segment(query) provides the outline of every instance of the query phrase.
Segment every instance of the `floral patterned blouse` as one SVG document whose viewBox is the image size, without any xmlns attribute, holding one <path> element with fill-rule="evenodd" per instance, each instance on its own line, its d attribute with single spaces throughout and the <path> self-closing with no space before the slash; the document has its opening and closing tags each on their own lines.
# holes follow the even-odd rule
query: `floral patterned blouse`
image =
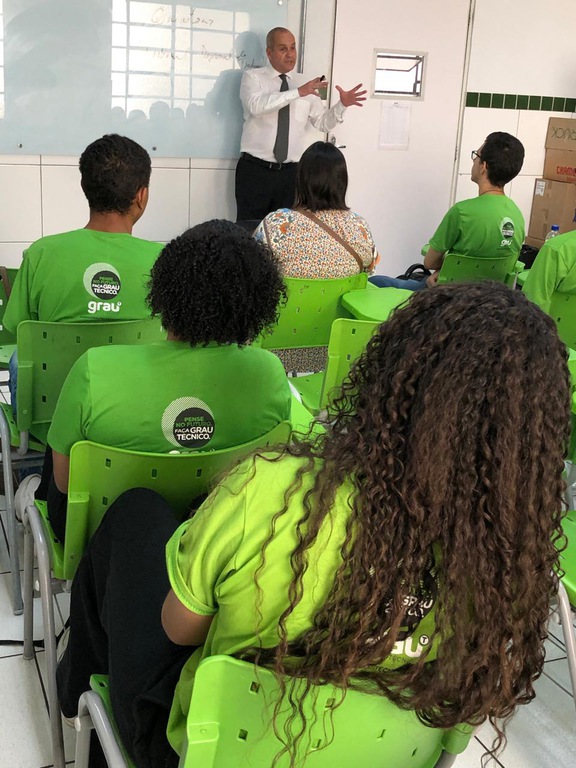
<svg viewBox="0 0 576 768">
<path fill-rule="evenodd" d="M 267 215 L 257 228 L 253 236 L 261 242 L 268 243 L 279 261 L 282 274 L 288 277 L 321 279 L 347 277 L 359 272 L 358 262 L 339 242 L 316 223 L 297 211 L 289 209 L 280 209 Z M 379 259 L 370 230 L 365 219 L 350 210 L 322 210 L 314 214 L 327 225 L 336 231 L 340 237 L 352 247 L 361 258 L 367 271 L 371 272 L 374 265 Z"/>
</svg>

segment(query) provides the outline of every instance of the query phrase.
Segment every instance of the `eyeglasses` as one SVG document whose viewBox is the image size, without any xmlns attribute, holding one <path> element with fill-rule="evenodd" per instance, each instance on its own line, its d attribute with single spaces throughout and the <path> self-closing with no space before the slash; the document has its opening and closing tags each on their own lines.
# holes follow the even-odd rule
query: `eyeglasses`
<svg viewBox="0 0 576 768">
<path fill-rule="evenodd" d="M 482 160 L 481 156 L 476 150 L 472 150 L 471 153 L 471 158 L 473 162 L 476 158 Z"/>
</svg>

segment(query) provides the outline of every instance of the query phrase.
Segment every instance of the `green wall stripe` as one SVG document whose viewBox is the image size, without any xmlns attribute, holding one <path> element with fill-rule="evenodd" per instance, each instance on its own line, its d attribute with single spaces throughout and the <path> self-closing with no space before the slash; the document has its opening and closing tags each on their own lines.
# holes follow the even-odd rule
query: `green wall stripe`
<svg viewBox="0 0 576 768">
<path fill-rule="evenodd" d="M 499 109 L 514 109 L 538 111 L 576 112 L 576 98 L 555 97 L 551 96 L 524 95 L 480 92 L 468 92 L 466 98 L 466 106 Z"/>
</svg>

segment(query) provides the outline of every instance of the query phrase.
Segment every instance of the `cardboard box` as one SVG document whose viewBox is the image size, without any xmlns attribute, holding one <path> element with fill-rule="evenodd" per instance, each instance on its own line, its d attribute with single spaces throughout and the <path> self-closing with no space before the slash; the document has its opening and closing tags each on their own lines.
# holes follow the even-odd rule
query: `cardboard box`
<svg viewBox="0 0 576 768">
<path fill-rule="evenodd" d="M 553 224 L 558 224 L 560 233 L 576 230 L 576 183 L 568 183 L 543 179 L 536 179 L 528 235 L 528 237 L 543 241 Z"/>
<path fill-rule="evenodd" d="M 552 149 L 572 151 L 576 152 L 576 119 L 569 118 L 551 117 L 549 120 L 545 146 L 548 149 Z"/>
<path fill-rule="evenodd" d="M 576 182 L 576 152 L 574 151 L 555 149 L 546 149 L 543 177 L 547 179 L 565 182 Z"/>
</svg>

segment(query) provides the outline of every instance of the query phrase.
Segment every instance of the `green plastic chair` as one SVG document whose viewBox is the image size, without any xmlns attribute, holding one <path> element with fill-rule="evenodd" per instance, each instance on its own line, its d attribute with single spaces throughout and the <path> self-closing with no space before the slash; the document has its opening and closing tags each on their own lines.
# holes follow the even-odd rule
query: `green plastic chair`
<svg viewBox="0 0 576 768">
<path fill-rule="evenodd" d="M 89 348 L 111 344 L 140 344 L 159 340 L 165 337 L 158 320 L 144 319 L 135 321 L 71 324 L 28 321 L 20 323 L 17 330 L 18 350 L 18 370 L 17 415 L 15 420 L 11 404 L 0 403 L 0 449 L 2 453 L 12 584 L 12 602 L 14 614 L 22 613 L 22 607 L 15 517 L 14 512 L 13 470 L 15 466 L 36 466 L 41 463 L 49 427 L 64 380 L 75 361 Z"/>
<path fill-rule="evenodd" d="M 438 284 L 475 281 L 490 280 L 508 284 L 512 287 L 516 285 L 517 274 L 524 270 L 524 265 L 518 261 L 516 255 L 487 258 L 461 255 L 446 252 L 438 277 Z"/>
<path fill-rule="evenodd" d="M 331 395 L 338 392 L 340 386 L 349 372 L 351 366 L 358 358 L 364 350 L 368 342 L 380 324 L 376 322 L 341 318 L 333 322 L 328 348 L 328 363 L 325 371 L 315 374 L 293 378 L 291 382 L 300 394 L 304 406 L 313 414 L 317 414 L 329 406 Z"/>
<path fill-rule="evenodd" d="M 16 339 L 15 335 L 6 329 L 3 324 L 3 319 L 7 303 L 10 296 L 12 286 L 17 275 L 18 269 L 14 268 L 0 267 L 0 368 L 8 368 L 9 361 L 16 348 Z"/>
<path fill-rule="evenodd" d="M 341 706 L 334 706 L 340 699 L 339 691 L 331 685 L 317 686 L 304 704 L 308 727 L 299 755 L 299 765 L 308 768 L 349 768 L 353 765 L 398 768 L 429 768 L 452 765 L 458 755 L 466 749 L 473 729 L 465 725 L 448 730 L 433 729 L 423 725 L 412 711 L 402 711 L 383 697 L 349 690 Z M 280 688 L 273 672 L 227 656 L 213 656 L 202 661 L 196 673 L 187 724 L 187 740 L 179 764 L 180 768 L 269 768 L 282 746 L 271 726 L 275 703 L 280 694 Z M 107 721 L 104 725 L 95 718 L 94 725 L 103 745 L 115 739 L 108 698 Z M 76 768 L 87 768 L 78 747 L 87 754 L 87 723 L 85 719 L 80 725 L 76 756 Z M 96 695 L 107 697 L 106 679 L 96 675 L 90 683 Z M 287 700 L 276 722 L 280 733 L 293 709 Z M 113 768 L 125 768 L 130 762 L 108 763 Z M 285 755 L 278 763 L 279 768 L 285 768 L 289 762 Z M 87 715 L 82 704 L 82 716 Z"/>
<path fill-rule="evenodd" d="M 388 320 L 393 311 L 404 304 L 412 298 L 415 292 L 405 289 L 391 287 L 387 288 L 378 288 L 371 283 L 367 284 L 377 290 L 351 291 L 343 296 L 341 302 L 343 307 L 355 318 L 360 320 L 384 322 Z"/>
<path fill-rule="evenodd" d="M 555 290 L 552 296 L 549 310 L 549 314 L 554 320 L 557 326 L 558 333 L 563 342 L 572 349 L 576 349 L 576 294 L 564 293 Z"/>
<path fill-rule="evenodd" d="M 366 288 L 367 276 L 364 272 L 349 277 L 334 279 L 309 279 L 285 278 L 287 297 L 286 305 L 280 307 L 278 322 L 270 335 L 266 335 L 261 338 L 261 346 L 266 349 L 287 349 L 326 346 L 329 340 L 332 322 L 339 317 L 348 317 L 348 313 L 342 308 L 340 300 L 342 295 L 352 290 Z"/>
<path fill-rule="evenodd" d="M 247 443 L 221 450 L 181 454 L 159 454 L 134 452 L 83 441 L 73 445 L 70 456 L 70 472 L 65 543 L 59 543 L 50 526 L 45 502 L 37 502 L 24 511 L 24 659 L 33 659 L 33 604 L 34 558 L 36 554 L 43 623 L 46 660 L 46 681 L 55 768 L 64 768 L 63 739 L 56 685 L 56 648 L 53 597 L 53 578 L 61 581 L 73 579 L 86 546 L 110 504 L 124 491 L 138 487 L 148 488 L 157 492 L 184 518 L 193 499 L 208 491 L 218 476 L 239 459 L 259 448 L 287 442 L 291 432 L 290 422 L 281 422 L 271 431 Z"/>
</svg>

